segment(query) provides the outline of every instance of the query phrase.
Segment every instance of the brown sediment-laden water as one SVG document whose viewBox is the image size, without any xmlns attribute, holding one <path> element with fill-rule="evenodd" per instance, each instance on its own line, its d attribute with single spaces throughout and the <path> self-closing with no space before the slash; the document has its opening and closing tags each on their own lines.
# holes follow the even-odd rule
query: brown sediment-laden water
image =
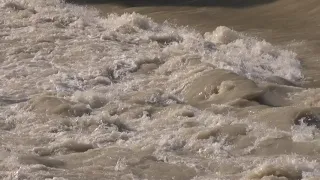
<svg viewBox="0 0 320 180">
<path fill-rule="evenodd" d="M 319 32 L 320 3 L 315 0 L 268 0 L 166 1 L 86 1 L 74 0 L 67 3 L 59 0 L 0 0 L 0 179 L 9 180 L 145 180 L 313 180 L 320 179 L 320 76 L 319 55 L 320 49 Z"/>
</svg>

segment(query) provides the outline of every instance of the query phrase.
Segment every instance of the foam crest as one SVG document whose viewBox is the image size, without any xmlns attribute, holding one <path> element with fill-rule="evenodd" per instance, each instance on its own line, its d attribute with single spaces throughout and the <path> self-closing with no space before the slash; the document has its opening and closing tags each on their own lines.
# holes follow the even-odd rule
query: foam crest
<svg viewBox="0 0 320 180">
<path fill-rule="evenodd" d="M 302 179 L 303 177 L 303 173 L 312 172 L 313 172 L 317 165 L 315 162 L 312 162 L 298 158 L 292 157 L 283 157 L 270 161 L 270 160 L 265 162 L 255 169 L 250 172 L 244 179 L 266 179 L 270 178 L 270 179 L 274 178 L 293 179 Z"/>
<path fill-rule="evenodd" d="M 301 66 L 296 54 L 293 52 L 286 50 L 282 50 L 263 40 L 261 41 L 251 37 L 249 37 L 225 27 L 218 27 L 214 32 L 205 34 L 205 39 L 212 42 L 217 43 L 216 50 L 212 52 L 208 51 L 208 56 L 203 60 L 213 64 L 219 68 L 230 70 L 236 73 L 247 77 L 254 80 L 266 80 L 271 77 L 276 76 L 285 79 L 294 83 L 300 82 L 303 78 L 301 70 Z"/>
</svg>

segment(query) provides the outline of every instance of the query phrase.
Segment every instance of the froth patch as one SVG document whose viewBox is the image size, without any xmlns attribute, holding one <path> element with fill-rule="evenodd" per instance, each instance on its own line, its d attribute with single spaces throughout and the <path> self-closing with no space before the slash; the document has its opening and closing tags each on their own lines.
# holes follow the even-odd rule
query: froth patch
<svg viewBox="0 0 320 180">
<path fill-rule="evenodd" d="M 46 178 L 46 180 L 69 180 L 61 177 L 54 177 L 52 178 Z"/>
<path fill-rule="evenodd" d="M 218 44 L 227 44 L 232 42 L 242 37 L 241 36 L 239 33 L 224 26 L 219 26 L 211 33 L 208 32 L 204 34 L 205 39 L 215 43 Z"/>
<path fill-rule="evenodd" d="M 263 170 L 254 175 L 249 176 L 249 179 L 255 180 L 253 179 L 273 180 L 271 179 L 277 180 L 281 180 L 296 179 L 300 179 L 302 178 L 302 174 L 301 171 L 298 170 L 293 167 L 285 167 L 281 168 L 270 165 L 271 166 L 267 166 L 263 167 Z"/>
<path fill-rule="evenodd" d="M 216 44 L 215 50 L 206 50 L 207 54 L 203 59 L 203 61 L 211 63 L 219 68 L 226 69 L 254 80 L 263 80 L 268 81 L 269 78 L 273 83 L 276 79 L 271 77 L 277 76 L 276 81 L 278 83 L 292 84 L 299 83 L 303 78 L 300 62 L 295 53 L 287 50 L 282 50 L 263 40 L 263 41 L 241 34 L 226 27 L 219 27 L 211 33 L 206 33 L 204 37 L 205 40 L 212 42 Z M 280 78 L 284 79 L 279 81 Z"/>
<path fill-rule="evenodd" d="M 103 106 L 107 103 L 107 99 L 101 94 L 91 91 L 84 92 L 78 91 L 74 93 L 73 98 L 77 101 L 86 104 L 90 105 L 91 108 L 99 108 Z"/>
<path fill-rule="evenodd" d="M 210 130 L 205 130 L 201 132 L 198 133 L 197 138 L 198 139 L 208 139 L 211 137 L 223 136 L 227 136 L 231 139 L 236 137 L 240 135 L 246 135 L 247 133 L 247 126 L 244 124 L 235 124 L 231 125 L 228 125 L 218 126 L 214 128 L 208 129 Z"/>
<path fill-rule="evenodd" d="M 168 44 L 174 42 L 180 42 L 184 39 L 182 37 L 177 34 L 166 34 L 162 35 L 153 35 L 148 38 L 152 41 L 155 41 L 161 44 Z"/>
</svg>

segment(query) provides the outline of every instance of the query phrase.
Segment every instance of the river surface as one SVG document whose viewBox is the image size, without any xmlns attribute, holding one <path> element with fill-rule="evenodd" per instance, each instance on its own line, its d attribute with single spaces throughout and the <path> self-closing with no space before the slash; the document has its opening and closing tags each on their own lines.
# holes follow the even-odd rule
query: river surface
<svg viewBox="0 0 320 180">
<path fill-rule="evenodd" d="M 89 1 L 77 0 L 73 3 L 65 3 L 59 0 L 0 0 L 0 179 L 11 180 L 222 180 L 320 180 L 320 55 L 319 21 L 320 13 L 320 2 L 313 0 L 271 0 L 163 1 Z"/>
</svg>

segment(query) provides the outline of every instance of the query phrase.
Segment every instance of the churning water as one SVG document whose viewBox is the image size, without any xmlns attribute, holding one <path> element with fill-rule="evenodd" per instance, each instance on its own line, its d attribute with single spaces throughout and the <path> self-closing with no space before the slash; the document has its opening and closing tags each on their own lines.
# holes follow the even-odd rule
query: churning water
<svg viewBox="0 0 320 180">
<path fill-rule="evenodd" d="M 154 180 L 240 180 L 320 180 L 320 90 L 318 86 L 319 77 L 317 27 L 315 16 L 319 13 L 316 1 L 281 0 L 268 4 L 240 8 L 216 6 L 166 6 L 162 4 L 134 7 L 122 4 L 94 4 L 102 12 L 83 6 L 65 3 L 58 0 L 0 0 L 0 180 L 98 180 L 106 179 L 137 180 L 143 179 Z M 284 17 L 288 23 L 282 25 Z"/>
</svg>

